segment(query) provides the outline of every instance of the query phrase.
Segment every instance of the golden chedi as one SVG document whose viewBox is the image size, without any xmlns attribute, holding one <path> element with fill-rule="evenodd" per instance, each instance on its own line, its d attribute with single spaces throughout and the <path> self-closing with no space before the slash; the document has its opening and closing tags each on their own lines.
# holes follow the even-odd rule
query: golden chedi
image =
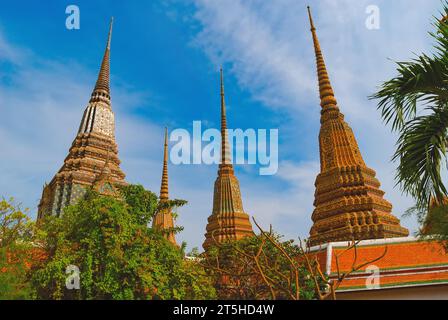
<svg viewBox="0 0 448 320">
<path fill-rule="evenodd" d="M 170 208 L 162 208 L 156 214 L 153 219 L 153 223 L 152 224 L 153 228 L 160 230 L 164 233 L 165 238 L 173 244 L 177 245 L 173 228 L 174 228 L 174 218 L 172 212 Z M 159 200 L 161 204 L 167 203 L 169 200 L 168 177 L 168 134 L 167 129 L 165 129 L 164 148 L 164 153 L 161 186 Z"/>
<path fill-rule="evenodd" d="M 391 214 L 392 204 L 383 198 L 384 193 L 380 188 L 380 183 L 376 177 L 376 172 L 366 166 L 351 128 L 344 120 L 344 116 L 340 111 L 331 85 L 309 7 L 308 9 L 316 58 L 321 106 L 321 126 L 319 136 L 320 160 L 321 169 L 315 183 L 315 189 L 314 211 L 312 215 L 313 225 L 310 231 L 309 245 L 317 245 L 329 242 L 400 237 L 408 236 L 408 230 L 402 227 L 398 218 Z"/>
<path fill-rule="evenodd" d="M 221 68 L 221 162 L 219 166 L 218 175 L 214 187 L 213 210 L 211 215 L 208 219 L 208 223 L 206 227 L 205 241 L 202 246 L 206 250 L 217 242 L 220 243 L 234 240 L 238 240 L 246 236 L 253 236 L 252 228 L 248 214 L 244 212 L 242 202 L 239 183 L 234 173 L 233 166 L 230 159 L 230 154 L 227 127 L 225 99 L 224 95 L 223 72 Z"/>
</svg>

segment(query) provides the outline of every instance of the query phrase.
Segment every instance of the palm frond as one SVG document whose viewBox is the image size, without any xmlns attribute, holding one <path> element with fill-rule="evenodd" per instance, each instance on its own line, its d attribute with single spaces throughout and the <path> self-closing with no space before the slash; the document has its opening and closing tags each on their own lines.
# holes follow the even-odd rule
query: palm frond
<svg viewBox="0 0 448 320">
<path fill-rule="evenodd" d="M 397 62 L 397 69 L 398 75 L 390 80 L 382 84 L 379 91 L 368 98 L 379 99 L 378 108 L 381 112 L 381 115 L 386 124 L 391 123 L 393 131 L 398 131 L 402 129 L 406 122 L 413 119 L 418 113 L 417 106 L 419 102 L 426 106 L 437 105 L 442 105 L 448 103 L 448 20 L 444 19 L 435 19 L 436 32 L 429 34 L 436 40 L 435 49 L 435 53 L 433 57 L 423 54 L 408 62 Z M 443 13 L 444 17 L 448 17 L 448 2 L 445 0 Z"/>
<path fill-rule="evenodd" d="M 369 98 L 374 99 L 380 99 L 378 106 L 383 119 L 387 124 L 392 123 L 392 129 L 397 130 L 401 129 L 407 121 L 416 116 L 418 102 L 428 105 L 435 104 L 442 104 L 448 102 L 448 59 L 430 58 L 424 54 L 411 62 L 403 62 L 397 63 L 399 76 L 392 79 L 384 83 L 380 91 Z"/>
<path fill-rule="evenodd" d="M 397 143 L 398 147 L 394 155 L 393 160 L 399 161 L 396 179 L 397 183 L 402 186 L 403 191 L 413 196 L 417 201 L 417 205 L 428 208 L 427 207 L 432 197 L 441 200 L 447 195 L 447 190 L 444 184 L 441 176 L 442 162 L 445 157 L 447 149 L 448 113 L 448 104 L 438 107 L 428 107 L 429 114 L 416 117 L 405 125 Z"/>
<path fill-rule="evenodd" d="M 380 110 L 383 121 L 387 124 L 391 124 L 392 131 L 397 131 L 399 135 L 396 151 L 392 159 L 398 162 L 396 181 L 404 192 L 413 196 L 419 209 L 427 210 L 433 197 L 440 201 L 448 194 L 441 175 L 442 167 L 446 160 L 448 117 L 448 0 L 443 0 L 442 20 L 434 17 L 434 24 L 435 31 L 429 34 L 435 41 L 433 55 L 421 54 L 409 62 L 397 62 L 397 76 L 383 83 L 378 92 L 372 95 L 369 99 L 378 99 L 378 110 Z"/>
</svg>

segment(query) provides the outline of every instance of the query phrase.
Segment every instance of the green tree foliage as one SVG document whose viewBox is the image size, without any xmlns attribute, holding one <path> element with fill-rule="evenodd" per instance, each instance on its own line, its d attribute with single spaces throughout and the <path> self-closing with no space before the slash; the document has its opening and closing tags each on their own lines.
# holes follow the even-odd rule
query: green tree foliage
<svg viewBox="0 0 448 320">
<path fill-rule="evenodd" d="M 14 199 L 7 200 L 3 199 L 0 203 L 0 300 L 21 299 L 27 299 L 31 298 L 32 292 L 26 276 L 27 267 L 33 258 L 30 250 L 31 246 L 29 242 L 33 235 L 34 225 L 27 214 L 27 210 L 22 211 L 19 206 L 14 204 Z"/>
<path fill-rule="evenodd" d="M 448 115 L 448 26 L 446 17 L 448 16 L 448 2 L 444 1 L 443 19 L 435 19 L 435 32 L 430 34 L 436 42 L 433 56 L 423 54 L 408 62 L 399 62 L 397 71 L 399 75 L 384 83 L 379 91 L 370 98 L 379 99 L 378 107 L 385 122 L 391 124 L 392 130 L 398 132 L 399 136 L 396 151 L 393 158 L 398 164 L 396 180 L 404 192 L 414 197 L 419 208 L 427 210 L 433 197 L 441 203 L 447 194 L 447 189 L 444 183 L 441 172 L 446 166 Z"/>
<path fill-rule="evenodd" d="M 34 224 L 31 220 L 28 215 L 28 209 L 22 211 L 20 207 L 14 204 L 14 199 L 10 198 L 9 200 L 2 199 L 0 202 L 0 248 L 4 248 L 9 246 L 19 241 L 23 242 L 28 241 L 32 238 L 33 232 L 33 228 Z"/>
<path fill-rule="evenodd" d="M 168 242 L 162 234 L 150 228 L 149 224 L 158 205 L 156 196 L 141 186 L 130 185 L 121 189 L 122 199 L 101 196 L 90 190 L 85 198 L 73 206 L 68 207 L 60 217 L 48 217 L 41 225 L 42 232 L 40 240 L 48 255 L 48 259 L 34 266 L 32 273 L 32 285 L 36 289 L 38 298 L 45 299 L 205 299 L 214 297 L 214 290 L 204 272 L 193 261 L 185 260 L 181 249 Z M 66 288 L 66 268 L 70 265 L 78 266 L 80 273 L 80 290 L 70 290 Z"/>
<path fill-rule="evenodd" d="M 416 216 L 421 227 L 418 233 L 419 236 L 424 238 L 429 236 L 433 239 L 439 240 L 444 246 L 446 251 L 448 252 L 448 205 L 445 201 L 442 205 L 436 205 L 434 202 L 431 206 L 429 210 L 425 209 L 415 206 L 407 210 L 406 215 L 409 216 Z"/>
<path fill-rule="evenodd" d="M 448 205 L 444 204 L 440 206 L 435 206 L 432 208 L 421 222 L 423 226 L 421 230 L 422 235 L 430 235 L 441 240 L 444 244 L 446 250 L 448 250 Z"/>
</svg>

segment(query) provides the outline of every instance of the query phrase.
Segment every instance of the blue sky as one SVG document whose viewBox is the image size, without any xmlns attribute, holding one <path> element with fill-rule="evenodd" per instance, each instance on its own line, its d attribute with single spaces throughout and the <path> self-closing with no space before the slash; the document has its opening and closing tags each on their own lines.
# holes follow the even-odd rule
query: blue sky
<svg viewBox="0 0 448 320">
<path fill-rule="evenodd" d="M 193 120 L 202 120 L 208 128 L 219 125 L 219 65 L 224 65 L 229 128 L 279 129 L 279 172 L 274 176 L 259 176 L 257 167 L 241 165 L 235 169 L 240 182 L 245 210 L 267 227 L 271 222 L 276 230 L 290 238 L 306 237 L 310 228 L 315 177 L 319 168 L 318 148 L 319 104 L 313 50 L 306 13 L 306 3 L 312 6 L 320 40 L 340 108 L 354 131 L 366 163 L 376 171 L 396 215 L 400 217 L 413 202 L 394 188 L 394 165 L 390 161 L 394 148 L 395 138 L 381 122 L 374 102 L 367 99 L 381 82 L 394 74 L 394 61 L 412 58 L 413 54 L 431 50 L 431 40 L 427 34 L 431 27 L 431 17 L 437 14 L 441 7 L 440 0 L 353 1 L 250 0 L 130 1 L 51 1 L 18 1 L 3 3 L 0 13 L 0 144 L 0 196 L 13 196 L 35 215 L 44 182 L 50 180 L 62 164 L 75 134 L 94 85 L 105 45 L 109 18 L 115 16 L 111 56 L 113 108 L 116 114 L 116 132 L 122 166 L 129 182 L 142 184 L 157 193 L 159 189 L 161 170 L 163 127 L 191 129 Z M 189 204 L 180 210 L 179 224 L 186 228 L 177 238 L 187 241 L 190 248 L 202 245 L 207 218 L 211 212 L 216 166 L 172 165 L 170 169 L 170 196 L 189 200 Z M 68 4 L 78 5 L 81 13 L 81 30 L 67 30 L 65 9 Z M 369 30 L 365 27 L 366 7 L 373 4 L 380 8 L 380 30 Z M 413 219 L 404 219 L 403 224 L 413 230 L 417 227 Z"/>
</svg>

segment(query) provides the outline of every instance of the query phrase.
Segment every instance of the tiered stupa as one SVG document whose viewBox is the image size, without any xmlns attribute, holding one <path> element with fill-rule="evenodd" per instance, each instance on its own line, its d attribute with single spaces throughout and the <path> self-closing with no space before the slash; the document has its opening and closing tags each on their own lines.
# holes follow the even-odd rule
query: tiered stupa
<svg viewBox="0 0 448 320">
<path fill-rule="evenodd" d="M 221 78 L 221 161 L 218 172 L 218 176 L 215 182 L 214 189 L 213 210 L 211 215 L 208 219 L 208 223 L 206 228 L 205 241 L 202 246 L 206 250 L 217 242 L 220 243 L 231 240 L 238 240 L 244 237 L 254 235 L 248 214 L 244 212 L 242 202 L 239 183 L 234 173 L 233 166 L 230 159 L 230 155 L 226 117 L 226 110 L 224 92 L 223 73 L 222 68 L 220 72 Z"/>
<path fill-rule="evenodd" d="M 111 20 L 107 44 L 96 84 L 84 113 L 77 135 L 61 168 L 48 185 L 45 185 L 39 206 L 38 219 L 48 214 L 53 215 L 59 215 L 64 207 L 76 203 L 85 193 L 88 187 L 93 187 L 102 194 L 112 194 L 116 185 L 125 185 L 125 175 L 119 167 L 118 149 L 115 139 L 115 129 L 114 114 L 111 107 L 110 86 L 110 50 L 113 20 Z"/>
<path fill-rule="evenodd" d="M 314 204 L 315 208 L 312 217 L 314 223 L 310 232 L 310 245 L 316 245 L 336 241 L 344 241 L 401 237 L 408 236 L 408 230 L 402 227 L 399 220 L 391 214 L 392 204 L 383 198 L 384 193 L 380 188 L 380 183 L 376 177 L 375 171 L 367 167 L 363 159 L 351 128 L 344 120 L 344 116 L 339 110 L 329 78 L 309 7 L 308 10 L 316 58 L 321 106 L 321 125 L 319 137 L 321 171 L 315 182 L 316 191 Z"/>
<path fill-rule="evenodd" d="M 166 231 L 164 235 L 166 238 L 168 240 L 175 245 L 177 245 L 173 228 L 174 228 L 174 219 L 171 210 L 168 208 L 163 208 L 158 212 L 157 212 L 153 219 L 153 228 Z M 164 154 L 162 176 L 160 194 L 160 203 L 163 204 L 169 201 L 168 176 L 168 134 L 167 129 L 165 129 L 164 150 Z"/>
</svg>

